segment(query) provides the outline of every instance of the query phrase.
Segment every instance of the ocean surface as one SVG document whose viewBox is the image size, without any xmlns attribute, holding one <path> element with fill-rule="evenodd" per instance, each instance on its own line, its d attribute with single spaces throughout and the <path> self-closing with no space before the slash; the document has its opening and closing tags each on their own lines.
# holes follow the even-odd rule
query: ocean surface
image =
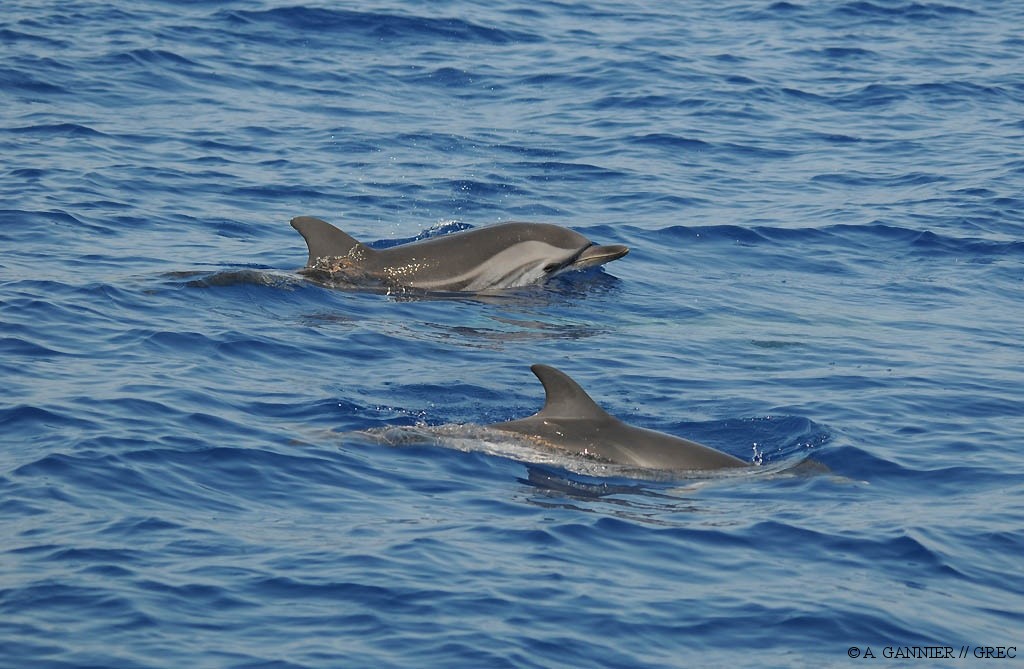
<svg viewBox="0 0 1024 669">
<path fill-rule="evenodd" d="M 641 667 L 1024 666 L 1024 5 L 1016 1 L 640 2 L 385 2 L 3 0 L 0 20 L 0 666 L 14 668 Z M 288 219 L 313 214 L 378 247 L 512 219 L 551 222 L 632 252 L 605 267 L 494 295 L 410 295 L 326 289 L 301 277 L 307 249 Z M 731 477 L 648 476 L 482 437 L 478 426 L 533 414 L 545 397 L 528 366 L 539 361 L 573 375 L 605 409 L 632 424 L 691 438 L 751 462 Z M 898 648 L 952 647 L 953 659 L 900 659 Z M 981 660 L 987 646 L 1014 656 Z"/>
</svg>

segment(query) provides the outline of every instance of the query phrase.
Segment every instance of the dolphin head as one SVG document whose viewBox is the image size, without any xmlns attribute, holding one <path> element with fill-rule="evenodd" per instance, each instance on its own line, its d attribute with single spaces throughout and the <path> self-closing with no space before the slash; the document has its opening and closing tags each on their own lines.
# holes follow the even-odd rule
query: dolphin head
<svg viewBox="0 0 1024 669">
<path fill-rule="evenodd" d="M 519 222 L 509 222 L 464 231 L 383 251 L 397 261 L 400 255 L 402 267 L 421 265 L 426 257 L 443 258 L 443 262 L 436 263 L 431 273 L 416 277 L 410 284 L 428 290 L 455 290 L 472 292 L 519 287 L 543 281 L 557 274 L 596 266 L 628 254 L 628 248 L 620 245 L 599 246 L 575 231 L 552 224 Z"/>
<path fill-rule="evenodd" d="M 571 257 L 570 261 L 557 268 L 545 268 L 555 272 L 580 270 L 601 265 L 605 263 L 622 257 L 630 251 L 626 245 L 598 245 L 590 242 L 589 245 L 580 250 L 575 256 Z"/>
<path fill-rule="evenodd" d="M 548 245 L 551 256 L 543 267 L 544 273 L 549 276 L 568 271 L 576 271 L 598 266 L 624 256 L 630 251 L 626 245 L 597 245 L 582 235 L 572 230 L 557 226 L 542 224 L 531 224 L 538 239 Z"/>
</svg>

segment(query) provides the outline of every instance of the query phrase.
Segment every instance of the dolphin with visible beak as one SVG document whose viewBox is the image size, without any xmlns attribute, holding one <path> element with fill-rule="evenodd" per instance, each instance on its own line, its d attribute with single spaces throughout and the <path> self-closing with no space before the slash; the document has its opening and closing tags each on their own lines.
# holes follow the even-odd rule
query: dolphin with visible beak
<svg viewBox="0 0 1024 669">
<path fill-rule="evenodd" d="M 543 385 L 546 395 L 544 407 L 536 414 L 526 418 L 488 425 L 489 428 L 524 435 L 549 447 L 597 458 L 614 463 L 654 469 L 687 470 L 711 470 L 741 467 L 751 464 L 733 456 L 689 440 L 659 432 L 631 426 L 608 414 L 569 376 L 550 366 L 535 364 L 530 368 Z"/>
<path fill-rule="evenodd" d="M 629 248 L 622 245 L 596 245 L 577 232 L 551 224 L 511 222 L 467 230 L 379 250 L 361 243 L 333 225 L 312 216 L 299 216 L 291 220 L 291 225 L 305 238 L 309 253 L 307 265 L 301 272 L 309 276 L 336 279 L 351 285 L 363 284 L 444 292 L 476 292 L 519 287 L 541 282 L 557 274 L 594 267 L 627 255 Z"/>
</svg>

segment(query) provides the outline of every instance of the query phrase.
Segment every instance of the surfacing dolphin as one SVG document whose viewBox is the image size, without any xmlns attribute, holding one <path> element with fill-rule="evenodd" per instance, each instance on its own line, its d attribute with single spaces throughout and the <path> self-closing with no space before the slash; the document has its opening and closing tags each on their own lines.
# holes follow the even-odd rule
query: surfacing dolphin
<svg viewBox="0 0 1024 669">
<path fill-rule="evenodd" d="M 574 231 L 551 224 L 512 222 L 467 230 L 379 250 L 368 247 L 327 222 L 311 216 L 299 216 L 291 220 L 291 224 L 306 240 L 309 252 L 307 266 L 301 272 L 309 276 L 357 286 L 377 284 L 388 288 L 406 288 L 444 292 L 475 292 L 519 287 L 540 282 L 562 272 L 594 267 L 626 255 L 629 249 L 622 245 L 598 246 Z"/>
<path fill-rule="evenodd" d="M 544 407 L 537 413 L 527 418 L 488 425 L 489 428 L 520 434 L 538 440 L 551 447 L 606 460 L 610 462 L 653 469 L 690 470 L 706 470 L 741 467 L 750 464 L 735 457 L 689 440 L 650 430 L 631 426 L 610 415 L 600 408 L 578 384 L 566 374 L 550 366 L 535 364 L 530 368 L 544 386 L 546 397 Z"/>
</svg>

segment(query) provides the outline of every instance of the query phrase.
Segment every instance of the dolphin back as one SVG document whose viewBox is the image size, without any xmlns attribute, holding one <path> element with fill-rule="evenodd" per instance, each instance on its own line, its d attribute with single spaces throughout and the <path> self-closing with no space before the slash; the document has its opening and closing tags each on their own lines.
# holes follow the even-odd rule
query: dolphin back
<svg viewBox="0 0 1024 669">
<path fill-rule="evenodd" d="M 616 463 L 656 469 L 685 470 L 703 470 L 742 467 L 748 464 L 736 457 L 698 443 L 672 435 L 629 425 L 608 414 L 569 376 L 551 366 L 536 364 L 530 368 L 544 386 L 546 395 L 544 407 L 536 414 L 526 418 L 489 425 L 493 428 L 526 435 L 567 451 L 594 456 Z"/>
<path fill-rule="evenodd" d="M 374 255 L 376 251 L 356 240 L 338 228 L 320 219 L 310 216 L 300 216 L 292 219 L 291 224 L 303 237 L 307 243 L 309 255 L 306 267 L 313 267 L 319 258 L 354 256 L 367 257 Z"/>
</svg>

